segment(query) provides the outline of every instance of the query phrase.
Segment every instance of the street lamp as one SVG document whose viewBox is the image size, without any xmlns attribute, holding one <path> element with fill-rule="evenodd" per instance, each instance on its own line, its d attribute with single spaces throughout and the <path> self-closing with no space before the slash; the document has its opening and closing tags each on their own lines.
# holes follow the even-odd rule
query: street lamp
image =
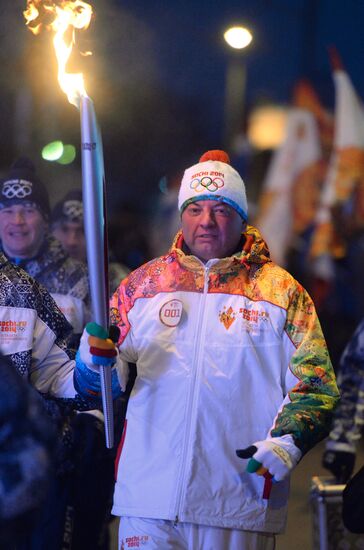
<svg viewBox="0 0 364 550">
<path fill-rule="evenodd" d="M 240 26 L 234 26 L 227 29 L 224 33 L 224 38 L 229 47 L 235 50 L 235 55 L 231 55 L 227 68 L 226 81 L 224 115 L 224 137 L 223 135 L 224 146 L 228 149 L 234 148 L 234 142 L 241 131 L 241 127 L 243 122 L 246 82 L 246 68 L 241 51 L 251 43 L 253 39 L 253 35 L 247 28 Z"/>
<path fill-rule="evenodd" d="M 239 26 L 234 26 L 236 27 L 231 27 L 226 30 L 224 34 L 224 38 L 228 45 L 233 48 L 239 50 L 243 49 L 249 45 L 252 41 L 253 37 L 250 31 L 246 28 Z"/>
</svg>

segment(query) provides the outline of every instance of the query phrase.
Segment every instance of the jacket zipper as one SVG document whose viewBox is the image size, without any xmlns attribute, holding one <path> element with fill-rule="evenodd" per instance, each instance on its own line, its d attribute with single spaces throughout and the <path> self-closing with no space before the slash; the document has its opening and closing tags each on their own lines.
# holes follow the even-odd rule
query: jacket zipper
<svg viewBox="0 0 364 550">
<path fill-rule="evenodd" d="M 200 373 L 201 353 L 201 343 L 204 339 L 206 318 L 205 311 L 205 307 L 208 290 L 208 277 L 210 266 L 204 264 L 204 287 L 199 309 L 195 344 L 194 349 L 194 360 L 192 364 L 194 368 L 193 377 L 187 410 L 191 411 L 190 420 L 186 429 L 182 459 L 182 470 L 178 486 L 177 511 L 174 522 L 175 527 L 180 520 L 182 502 L 183 500 L 185 483 L 187 472 L 187 467 L 190 463 L 186 459 L 190 449 L 191 425 L 194 417 L 196 398 L 196 386 L 197 378 Z"/>
</svg>

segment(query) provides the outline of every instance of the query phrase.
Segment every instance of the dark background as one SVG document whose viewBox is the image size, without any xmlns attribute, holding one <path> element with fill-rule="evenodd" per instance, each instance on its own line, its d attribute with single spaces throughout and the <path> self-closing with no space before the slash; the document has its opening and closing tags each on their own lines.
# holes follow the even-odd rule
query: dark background
<svg viewBox="0 0 364 550">
<path fill-rule="evenodd" d="M 248 74 L 242 128 L 254 106 L 266 102 L 289 105 L 293 87 L 299 78 L 309 78 L 324 104 L 332 110 L 334 103 L 334 90 L 326 47 L 335 44 L 360 95 L 364 95 L 364 42 L 363 38 L 364 4 L 362 0 L 335 1 L 329 0 L 254 0 L 205 1 L 97 0 L 92 3 L 95 14 L 89 30 L 78 34 L 78 44 L 68 70 L 82 70 L 85 75 L 87 91 L 94 101 L 103 136 L 109 207 L 111 214 L 126 205 L 147 214 L 153 211 L 160 192 L 161 180 L 168 183 L 187 166 L 194 163 L 205 149 L 222 147 L 226 71 L 234 53 L 224 43 L 222 32 L 231 23 L 239 23 L 251 28 L 254 42 L 241 54 Z M 27 2 L 18 0 L 1 0 L 0 96 L 1 100 L 0 165 L 2 174 L 17 156 L 24 154 L 31 156 L 51 191 L 52 203 L 71 187 L 80 185 L 79 131 L 79 115 L 58 87 L 55 62 L 50 33 L 36 37 L 27 30 L 22 13 Z M 55 139 L 76 145 L 78 154 L 74 163 L 67 166 L 43 161 L 40 153 L 43 145 Z M 78 52 L 92 49 L 93 57 L 81 57 Z"/>
</svg>

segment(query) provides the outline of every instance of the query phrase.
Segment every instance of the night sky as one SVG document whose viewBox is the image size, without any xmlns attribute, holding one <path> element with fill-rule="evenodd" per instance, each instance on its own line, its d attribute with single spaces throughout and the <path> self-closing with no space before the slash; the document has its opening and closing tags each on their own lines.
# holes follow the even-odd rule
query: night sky
<svg viewBox="0 0 364 550">
<path fill-rule="evenodd" d="M 206 122 L 209 134 L 218 140 L 221 121 L 226 67 L 232 52 L 225 46 L 222 36 L 223 29 L 235 22 L 251 28 L 255 40 L 243 54 L 247 67 L 247 108 L 262 101 L 271 101 L 285 104 L 289 103 L 293 86 L 300 77 L 308 77 L 324 102 L 332 109 L 334 100 L 331 74 L 327 53 L 327 46 L 335 45 L 341 54 L 344 63 L 360 95 L 364 97 L 364 41 L 363 36 L 364 14 L 364 2 L 357 0 L 343 2 L 330 0 L 235 0 L 210 2 L 187 0 L 183 2 L 172 0 L 166 2 L 142 0 L 120 0 L 116 3 L 144 22 L 147 28 L 153 31 L 155 52 L 158 59 L 160 76 L 166 86 L 185 97 L 191 97 L 204 100 L 205 107 L 210 109 L 210 116 Z"/>
<path fill-rule="evenodd" d="M 324 104 L 332 109 L 334 105 L 334 91 L 327 49 L 331 44 L 336 46 L 360 96 L 364 98 L 364 0 L 232 0 L 226 1 L 92 0 L 95 15 L 86 35 L 78 36 L 78 49 L 94 51 L 91 58 L 73 56 L 73 68 L 84 71 L 88 90 L 95 103 L 103 135 L 106 173 L 111 195 L 115 195 L 114 205 L 124 198 L 153 206 L 153 198 L 159 194 L 159 181 L 165 176 L 172 178 L 191 163 L 207 148 L 222 148 L 226 71 L 233 58 L 223 39 L 223 30 L 229 25 L 238 23 L 250 28 L 254 36 L 253 43 L 240 55 L 247 71 L 245 118 L 256 105 L 267 101 L 285 105 L 290 103 L 293 86 L 302 77 L 309 78 Z M 68 104 L 57 83 L 56 69 L 49 36 L 34 37 L 25 27 L 22 13 L 26 0 L 0 0 L 2 15 L 0 22 L 1 50 L 0 96 L 2 100 L 2 131 L 0 135 L 0 169 L 4 170 L 17 155 L 27 154 L 36 160 L 44 177 L 55 187 L 55 200 L 60 192 L 79 178 L 79 155 L 72 167 L 46 163 L 40 157 L 41 146 L 54 139 L 61 139 L 66 143 L 79 144 L 79 119 L 74 107 Z M 140 202 L 139 197 L 146 192 L 150 200 Z"/>
</svg>

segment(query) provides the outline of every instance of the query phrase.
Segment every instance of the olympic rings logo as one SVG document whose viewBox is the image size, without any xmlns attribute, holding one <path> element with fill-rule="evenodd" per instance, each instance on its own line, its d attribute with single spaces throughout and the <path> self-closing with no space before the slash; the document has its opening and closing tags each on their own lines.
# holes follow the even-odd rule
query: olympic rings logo
<svg viewBox="0 0 364 550">
<path fill-rule="evenodd" d="M 208 176 L 205 176 L 201 178 L 196 178 L 192 180 L 190 184 L 190 188 L 195 190 L 198 193 L 203 192 L 206 190 L 213 193 L 224 186 L 224 182 L 222 178 L 218 177 L 212 178 Z"/>
<path fill-rule="evenodd" d="M 10 180 L 4 183 L 2 193 L 7 199 L 13 199 L 15 198 L 22 199 L 28 196 L 32 193 L 32 183 L 25 180 Z"/>
<path fill-rule="evenodd" d="M 72 219 L 81 219 L 83 216 L 83 203 L 77 200 L 69 200 L 64 203 L 63 208 L 63 213 L 65 217 Z"/>
</svg>

